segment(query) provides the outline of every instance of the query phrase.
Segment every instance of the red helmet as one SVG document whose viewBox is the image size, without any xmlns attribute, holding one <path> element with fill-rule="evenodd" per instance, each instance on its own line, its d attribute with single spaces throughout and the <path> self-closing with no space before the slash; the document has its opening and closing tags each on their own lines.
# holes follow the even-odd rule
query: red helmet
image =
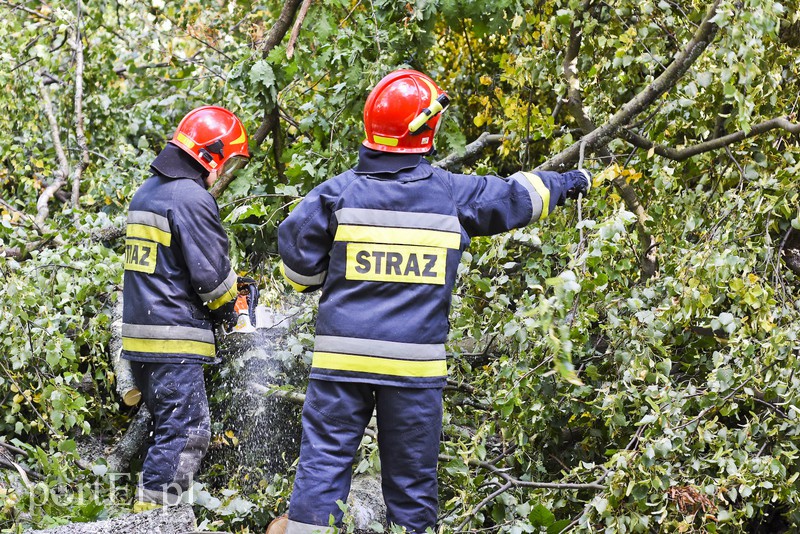
<svg viewBox="0 0 800 534">
<path fill-rule="evenodd" d="M 215 106 L 203 106 L 190 111 L 180 122 L 170 142 L 181 148 L 199 162 L 207 171 L 221 170 L 224 164 L 233 156 L 249 158 L 248 139 L 246 132 L 240 120 L 231 112 L 221 107 Z"/>
<path fill-rule="evenodd" d="M 431 78 L 420 72 L 413 70 L 397 70 L 384 77 L 369 94 L 364 109 L 364 120 L 366 135 L 363 145 L 374 150 L 398 153 L 428 153 L 433 146 L 433 140 L 440 118 L 440 113 L 449 105 L 449 99 Z"/>
</svg>

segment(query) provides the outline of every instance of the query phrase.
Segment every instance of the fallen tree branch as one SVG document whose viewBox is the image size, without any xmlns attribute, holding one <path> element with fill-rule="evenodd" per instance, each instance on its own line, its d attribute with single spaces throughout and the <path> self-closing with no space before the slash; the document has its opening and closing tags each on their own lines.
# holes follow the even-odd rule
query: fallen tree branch
<svg viewBox="0 0 800 534">
<path fill-rule="evenodd" d="M 138 513 L 128 514 L 101 521 L 78 523 L 74 523 L 45 530 L 36 530 L 26 531 L 30 534 L 131 534 L 154 533 L 189 534 L 201 534 L 205 531 L 196 530 L 196 518 L 191 505 L 181 504 L 177 506 L 159 507 L 153 510 Z"/>
<path fill-rule="evenodd" d="M 687 147 L 679 149 L 656 144 L 644 137 L 629 130 L 621 130 L 621 137 L 635 147 L 647 150 L 651 150 L 658 155 L 679 162 L 700 154 L 724 148 L 732 144 L 778 129 L 784 130 L 795 135 L 800 134 L 800 124 L 791 121 L 792 116 L 783 116 L 767 120 L 751 127 L 749 131 L 740 130 L 740 131 L 719 137 Z"/>
<path fill-rule="evenodd" d="M 578 144 L 572 146 L 577 146 L 580 154 L 580 144 L 585 144 L 591 133 L 597 131 L 597 127 L 586 111 L 584 106 L 577 74 L 577 62 L 582 40 L 582 27 L 573 22 L 570 32 L 570 39 L 563 65 L 564 73 L 568 88 L 567 97 L 567 106 L 585 135 Z M 645 281 L 654 276 L 658 268 L 655 244 L 655 239 L 647 229 L 646 224 L 649 217 L 633 186 L 620 176 L 616 176 L 611 180 L 626 205 L 627 209 L 635 214 L 637 218 L 637 231 L 639 238 L 641 253 L 639 259 L 642 277 Z M 604 160 L 613 161 L 613 156 L 604 145 L 598 145 L 596 150 Z M 576 19 L 580 17 L 583 10 L 588 9 L 589 0 L 584 0 L 580 10 L 576 12 Z"/>
<path fill-rule="evenodd" d="M 608 487 L 597 482 L 597 481 L 589 483 L 562 483 L 540 482 L 528 481 L 516 479 L 500 468 L 488 462 L 482 461 L 475 458 L 470 458 L 467 463 L 471 466 L 486 469 L 516 487 L 521 487 L 558 490 L 582 490 L 586 489 L 595 490 L 604 490 Z M 439 461 L 450 461 L 456 459 L 456 457 L 440 454 Z M 606 474 L 598 479 L 599 480 L 605 479 Z"/>
<path fill-rule="evenodd" d="M 110 226 L 92 233 L 90 238 L 94 241 L 113 241 L 126 235 L 126 226 L 123 222 L 123 225 L 118 227 L 116 226 Z"/>
<path fill-rule="evenodd" d="M 446 170 L 453 171 L 457 170 L 466 163 L 476 158 L 485 150 L 490 147 L 500 145 L 505 137 L 499 134 L 491 134 L 485 131 L 475 141 L 465 146 L 464 153 L 459 153 L 455 152 L 438 161 L 434 162 L 433 166 L 442 168 Z"/>
<path fill-rule="evenodd" d="M 261 49 L 265 58 L 282 40 L 288 30 L 301 3 L 301 0 L 287 0 L 284 5 L 278 18 L 273 25 L 263 43 Z"/>
<path fill-rule="evenodd" d="M 709 8 L 702 22 L 697 28 L 693 37 L 661 74 L 649 85 L 619 109 L 607 122 L 584 137 L 585 149 L 590 152 L 601 146 L 605 146 L 608 142 L 620 134 L 620 130 L 630 123 L 630 121 L 652 104 L 658 98 L 674 86 L 678 79 L 684 75 L 710 44 L 718 30 L 717 24 L 713 21 L 721 0 L 715 0 Z M 562 169 L 578 159 L 579 145 L 575 144 L 555 155 L 538 168 L 542 170 L 555 170 Z"/>
<path fill-rule="evenodd" d="M 262 45 L 262 57 L 266 58 L 273 49 L 281 42 L 288 30 L 297 11 L 301 4 L 301 0 L 286 0 L 279 16 L 270 30 Z M 256 132 L 251 138 L 254 146 L 260 146 L 274 127 L 274 121 L 279 119 L 279 113 L 273 113 L 272 109 L 265 110 L 264 117 Z M 233 180 L 235 172 L 244 166 L 244 162 L 238 159 L 222 174 L 209 192 L 217 199 L 227 188 Z"/>
<path fill-rule="evenodd" d="M 50 127 L 54 146 L 59 164 L 59 169 L 56 174 L 54 182 L 43 190 L 37 201 L 37 214 L 35 218 L 35 222 L 37 226 L 41 227 L 49 214 L 49 202 L 53 196 L 66 182 L 66 180 L 70 173 L 69 168 L 69 164 L 62 144 L 57 121 L 55 115 L 49 89 L 42 83 L 40 86 L 40 93 L 42 97 L 42 102 Z"/>
<path fill-rule="evenodd" d="M 110 472 L 115 473 L 124 473 L 128 472 L 132 458 L 142 449 L 147 440 L 150 433 L 150 426 L 151 416 L 146 406 L 142 405 L 128 427 L 124 435 L 113 447 L 106 457 L 106 461 Z"/>
<path fill-rule="evenodd" d="M 50 17 L 48 17 L 38 12 L 23 5 L 10 2 L 6 0 L 0 0 L 0 4 L 10 7 L 13 10 L 18 9 L 26 12 L 36 17 L 47 21 L 51 23 L 55 21 Z"/>
<path fill-rule="evenodd" d="M 23 466 L 12 460 L 4 450 L 0 450 L 0 466 L 15 470 L 18 472 L 27 486 L 31 486 L 29 479 L 44 480 L 45 476 L 24 466 Z"/>
<path fill-rule="evenodd" d="M 288 59 L 292 59 L 294 52 L 294 47 L 300 30 L 309 8 L 312 0 L 304 0 L 298 14 L 289 39 L 287 46 L 286 54 Z"/>
<path fill-rule="evenodd" d="M 89 164 L 89 151 L 84 128 L 83 98 L 84 94 L 84 58 L 81 25 L 83 10 L 82 0 L 77 0 L 77 14 L 74 33 L 76 66 L 74 103 L 76 138 L 80 153 L 80 158 L 72 176 L 72 191 L 71 202 L 73 208 L 78 208 L 80 200 L 80 187 L 83 173 Z"/>
<path fill-rule="evenodd" d="M 2 447 L 14 454 L 27 455 L 27 453 L 23 450 L 6 442 L 2 441 L 0 441 L 0 447 Z"/>
</svg>

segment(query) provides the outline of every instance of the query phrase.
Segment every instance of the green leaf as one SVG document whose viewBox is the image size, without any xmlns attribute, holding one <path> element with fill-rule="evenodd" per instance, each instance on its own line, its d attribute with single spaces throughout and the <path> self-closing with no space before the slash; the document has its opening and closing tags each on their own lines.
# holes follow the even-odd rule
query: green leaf
<svg viewBox="0 0 800 534">
<path fill-rule="evenodd" d="M 562 534 L 562 531 L 568 527 L 571 523 L 571 520 L 567 519 L 563 519 L 555 522 L 547 528 L 547 534 Z"/>
<path fill-rule="evenodd" d="M 261 59 L 254 64 L 250 71 L 250 82 L 259 87 L 263 90 L 267 90 L 273 87 L 275 83 L 275 75 L 271 65 L 266 60 Z"/>
<path fill-rule="evenodd" d="M 547 508 L 541 504 L 537 504 L 531 511 L 528 517 L 529 521 L 535 526 L 544 527 L 549 527 L 555 522 L 555 515 Z"/>
</svg>

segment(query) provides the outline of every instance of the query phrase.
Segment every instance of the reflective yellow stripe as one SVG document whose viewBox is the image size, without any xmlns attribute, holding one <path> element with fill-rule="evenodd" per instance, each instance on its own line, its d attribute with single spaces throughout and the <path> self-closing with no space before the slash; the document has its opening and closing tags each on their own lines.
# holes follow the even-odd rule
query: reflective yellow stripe
<svg viewBox="0 0 800 534">
<path fill-rule="evenodd" d="M 437 101 L 438 96 L 438 92 L 435 86 L 429 81 L 427 79 L 421 78 L 423 82 L 427 85 L 431 93 L 431 99 L 430 103 L 428 107 L 430 108 L 433 113 L 437 113 L 433 109 L 433 107 Z"/>
<path fill-rule="evenodd" d="M 309 286 L 302 285 L 293 281 L 292 279 L 287 276 L 283 262 L 280 262 L 280 271 L 284 278 L 296 291 L 301 292 L 305 291 Z"/>
<path fill-rule="evenodd" d="M 133 238 L 137 238 L 154 241 L 165 246 L 170 246 L 171 240 L 171 234 L 153 226 L 138 224 L 127 224 L 127 237 Z"/>
<path fill-rule="evenodd" d="M 231 145 L 235 145 L 242 144 L 244 143 L 246 139 L 246 135 L 244 130 L 242 129 L 239 137 L 235 140 L 230 143 Z"/>
<path fill-rule="evenodd" d="M 394 376 L 421 377 L 435 377 L 447 375 L 446 360 L 424 361 L 395 360 L 386 358 L 322 352 L 314 352 L 312 366 L 318 368 L 345 371 L 351 371 Z"/>
<path fill-rule="evenodd" d="M 549 214 L 550 192 L 537 174 L 528 172 L 521 172 L 528 180 L 542 199 L 542 212 L 540 216 L 540 219 L 546 218 Z"/>
<path fill-rule="evenodd" d="M 238 295 L 238 289 L 235 283 L 228 291 L 218 298 L 214 300 L 207 303 L 207 307 L 211 310 L 215 310 L 232 300 Z"/>
<path fill-rule="evenodd" d="M 152 339 L 130 338 L 122 337 L 123 349 L 127 351 L 172 354 L 186 354 L 197 355 L 207 357 L 214 357 L 215 353 L 215 345 L 212 343 L 208 343 L 186 340 L 168 340 Z"/>
<path fill-rule="evenodd" d="M 395 138 L 391 138 L 378 135 L 373 135 L 373 141 L 378 144 L 394 147 L 398 145 L 399 139 Z"/>
<path fill-rule="evenodd" d="M 183 133 L 178 133 L 177 140 L 179 142 L 183 144 L 188 148 L 190 149 L 194 147 L 195 146 L 195 142 Z"/>
<path fill-rule="evenodd" d="M 461 237 L 459 233 L 419 229 L 360 226 L 354 225 L 340 225 L 337 230 L 335 241 L 341 241 L 371 243 L 426 246 L 431 247 L 440 247 L 452 249 L 459 249 Z"/>
</svg>

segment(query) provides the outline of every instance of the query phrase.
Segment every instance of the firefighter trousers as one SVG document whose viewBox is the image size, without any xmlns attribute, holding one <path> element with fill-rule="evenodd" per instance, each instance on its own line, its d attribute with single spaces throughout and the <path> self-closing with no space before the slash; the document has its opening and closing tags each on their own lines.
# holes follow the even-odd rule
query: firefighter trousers
<svg viewBox="0 0 800 534">
<path fill-rule="evenodd" d="M 176 504 L 182 492 L 188 489 L 208 448 L 211 434 L 209 410 L 204 381 L 202 364 L 192 363 L 175 364 L 165 363 L 148 363 L 131 361 L 131 368 L 135 383 L 142 393 L 142 398 L 152 416 L 152 431 L 137 490 L 137 500 L 162 504 Z"/>
<path fill-rule="evenodd" d="M 302 418 L 303 433 L 298 468 L 290 504 L 287 534 L 305 534 L 334 531 L 327 528 L 332 523 L 337 527 L 341 525 L 343 514 L 336 501 L 346 502 L 350 489 L 353 462 L 365 429 L 375 408 L 377 413 L 378 441 L 381 464 L 382 491 L 387 510 L 387 520 L 412 532 L 424 532 L 427 527 L 435 528 L 438 511 L 437 465 L 442 422 L 442 388 L 407 388 L 359 383 L 335 382 L 311 379 L 309 383 Z"/>
</svg>

